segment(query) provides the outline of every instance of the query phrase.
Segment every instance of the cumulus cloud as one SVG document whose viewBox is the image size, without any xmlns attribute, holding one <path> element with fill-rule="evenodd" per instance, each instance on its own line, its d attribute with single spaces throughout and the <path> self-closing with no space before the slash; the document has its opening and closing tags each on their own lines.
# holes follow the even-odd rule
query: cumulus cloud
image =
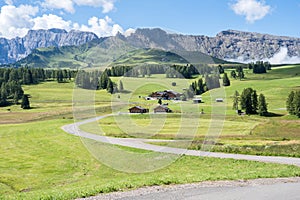
<svg viewBox="0 0 300 200">
<path fill-rule="evenodd" d="M 241 15 L 246 17 L 246 21 L 250 23 L 254 23 L 254 22 L 263 18 L 268 14 L 271 12 L 271 8 L 268 4 L 267 6 L 264 1 L 250 0 L 237 0 L 236 3 L 231 5 L 231 9 L 238 15 Z"/>
<path fill-rule="evenodd" d="M 48 15 L 44 14 L 43 16 L 34 18 L 33 21 L 34 21 L 34 25 L 32 29 L 38 30 L 39 29 L 47 29 L 56 28 L 63 29 L 67 30 L 67 31 L 71 29 L 72 22 L 70 21 L 66 21 L 64 20 L 60 17 L 56 15 L 50 14 Z"/>
<path fill-rule="evenodd" d="M 100 37 L 116 35 L 119 32 L 127 36 L 134 32 L 133 28 L 126 31 L 125 32 L 120 25 L 114 22 L 110 17 L 106 16 L 102 18 L 93 17 L 88 20 L 87 24 L 79 24 L 71 21 L 67 21 L 61 17 L 53 14 L 49 14 L 37 15 L 39 12 L 39 7 L 28 5 L 21 5 L 17 7 L 13 5 L 6 5 L 1 8 L 0 15 L 0 37 L 8 38 L 9 39 L 17 37 L 24 37 L 30 29 L 31 30 L 57 28 L 64 29 L 68 31 L 72 29 L 93 32 Z M 58 0 L 53 0 L 52 3 L 53 8 L 56 2 L 58 6 Z M 67 4 L 62 4 L 61 8 L 67 9 Z M 91 4 L 96 1 L 90 0 L 85 2 Z"/>
<path fill-rule="evenodd" d="M 131 28 L 127 29 L 124 33 L 124 36 L 127 37 L 134 33 L 135 33 L 136 30 Z"/>
<path fill-rule="evenodd" d="M 34 22 L 32 21 L 32 17 L 36 15 L 39 11 L 38 7 L 34 7 L 29 5 L 21 5 L 18 7 L 16 7 L 12 5 L 6 5 L 1 8 L 0 17 L 0 35 L 1 37 L 12 38 L 19 36 L 21 37 L 25 35 L 28 31 L 30 29 L 34 26 Z"/>
<path fill-rule="evenodd" d="M 42 3 L 42 6 L 46 8 L 55 9 L 62 9 L 70 13 L 74 13 L 75 11 L 73 4 L 73 1 L 71 0 L 44 0 L 46 1 Z"/>
<path fill-rule="evenodd" d="M 80 25 L 76 24 L 74 26 L 75 29 L 78 29 L 82 31 L 86 31 L 93 32 L 99 36 L 99 37 L 103 37 L 107 36 L 116 35 L 118 32 L 123 33 L 125 33 L 124 32 L 123 28 L 119 25 L 114 23 L 111 18 L 107 17 L 109 16 L 104 16 L 106 17 L 102 19 L 95 17 L 90 18 L 88 22 L 88 26 L 84 25 L 78 26 Z"/>
<path fill-rule="evenodd" d="M 103 9 L 103 13 L 107 13 L 113 10 L 114 8 L 114 4 L 115 0 L 74 0 L 74 2 L 78 5 L 90 6 L 97 7 L 102 7 Z"/>
<path fill-rule="evenodd" d="M 13 0 L 5 0 L 5 3 L 9 5 L 12 5 L 13 4 Z"/>
<path fill-rule="evenodd" d="M 111 11 L 115 8 L 114 5 L 115 0 L 45 0 L 42 4 L 43 7 L 51 9 L 60 9 L 65 10 L 65 11 L 70 13 L 74 13 L 75 11 L 74 5 L 83 6 L 102 7 L 102 11 L 103 13 L 107 13 Z"/>
<path fill-rule="evenodd" d="M 296 56 L 292 56 L 292 57 L 288 55 L 288 51 L 287 47 L 281 47 L 278 53 L 274 54 L 275 55 L 271 58 L 267 59 L 267 61 L 268 61 L 272 64 L 289 64 L 300 63 L 300 57 Z"/>
</svg>

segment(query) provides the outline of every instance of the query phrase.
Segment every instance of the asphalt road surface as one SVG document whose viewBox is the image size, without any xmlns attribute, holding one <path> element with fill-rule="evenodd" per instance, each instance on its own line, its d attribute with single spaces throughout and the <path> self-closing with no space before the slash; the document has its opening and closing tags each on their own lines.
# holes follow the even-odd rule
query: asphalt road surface
<svg viewBox="0 0 300 200">
<path fill-rule="evenodd" d="M 142 188 L 136 190 L 106 194 L 102 194 L 94 197 L 90 197 L 84 200 L 159 200 L 163 199 L 164 200 L 300 200 L 300 177 L 296 178 L 289 178 L 267 179 L 260 179 L 244 181 L 224 181 L 208 182 L 170 186 L 158 186 Z"/>
</svg>

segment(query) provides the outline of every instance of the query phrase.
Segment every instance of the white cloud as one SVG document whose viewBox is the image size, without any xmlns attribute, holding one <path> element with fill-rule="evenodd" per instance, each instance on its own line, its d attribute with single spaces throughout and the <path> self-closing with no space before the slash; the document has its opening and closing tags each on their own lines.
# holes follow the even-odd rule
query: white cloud
<svg viewBox="0 0 300 200">
<path fill-rule="evenodd" d="M 62 9 L 70 13 L 74 13 L 75 11 L 73 4 L 73 1 L 71 0 L 44 0 L 46 1 L 42 3 L 42 6 L 46 8 L 55 9 Z"/>
<path fill-rule="evenodd" d="M 289 64 L 300 63 L 300 57 L 295 56 L 291 57 L 288 55 L 288 51 L 287 47 L 281 47 L 279 52 L 273 55 L 275 56 L 271 57 L 273 58 L 267 59 L 270 63 L 275 64 Z"/>
<path fill-rule="evenodd" d="M 45 0 L 42 4 L 43 7 L 51 9 L 60 9 L 65 10 L 65 11 L 70 13 L 74 13 L 75 11 L 74 5 L 84 6 L 101 7 L 102 7 L 103 10 L 102 11 L 103 13 L 107 13 L 111 11 L 115 8 L 114 5 L 115 0 Z"/>
<path fill-rule="evenodd" d="M 252 23 L 263 18 L 268 14 L 271 12 L 271 8 L 268 4 L 267 6 L 264 1 L 252 0 L 237 0 L 237 1 L 235 4 L 231 5 L 231 9 L 238 15 L 241 15 L 246 17 L 247 22 Z"/>
<path fill-rule="evenodd" d="M 76 3 L 78 5 L 90 6 L 97 7 L 101 7 L 103 8 L 102 12 L 105 13 L 107 13 L 113 10 L 114 8 L 114 4 L 115 0 L 73 0 L 75 4 Z"/>
<path fill-rule="evenodd" d="M 131 29 L 124 32 L 123 28 L 118 24 L 114 22 L 110 17 L 106 16 L 102 18 L 93 17 L 88 20 L 87 24 L 80 24 L 70 21 L 66 21 L 63 17 L 52 14 L 37 15 L 39 12 L 39 7 L 35 7 L 30 5 L 21 5 L 17 7 L 13 5 L 6 5 L 1 7 L 0 18 L 0 37 L 11 39 L 17 37 L 24 37 L 29 30 L 46 29 L 57 28 L 64 29 L 68 31 L 72 29 L 93 32 L 100 37 L 116 35 L 119 32 L 126 35 L 130 35 L 135 30 Z M 91 5 L 92 0 L 85 2 Z M 66 9 L 68 7 L 61 5 Z"/>
<path fill-rule="evenodd" d="M 107 15 L 104 19 L 100 19 L 96 17 L 94 17 L 90 18 L 88 22 L 88 26 L 84 25 L 79 26 L 78 24 L 74 24 L 74 28 L 82 31 L 86 31 L 93 32 L 99 36 L 100 37 L 116 35 L 118 32 L 123 33 L 125 33 L 124 32 L 123 28 L 119 25 L 114 23 L 111 18 L 110 19 Z"/>
<path fill-rule="evenodd" d="M 34 25 L 32 29 L 38 30 L 39 29 L 48 29 L 55 28 L 64 29 L 68 31 L 71 29 L 72 22 L 70 21 L 66 21 L 64 20 L 60 17 L 56 15 L 50 14 L 48 15 L 44 14 L 43 16 L 34 18 L 33 21 L 34 21 Z"/>
<path fill-rule="evenodd" d="M 127 29 L 124 33 L 124 36 L 127 37 L 134 33 L 135 33 L 136 30 L 131 28 Z"/>
<path fill-rule="evenodd" d="M 1 8 L 0 17 L 0 35 L 1 37 L 12 38 L 19 36 L 21 37 L 25 35 L 26 35 L 27 31 L 30 29 L 34 26 L 34 22 L 32 21 L 32 17 L 36 15 L 39 11 L 38 7 L 34 7 L 29 5 L 21 5 L 18 7 L 16 7 L 12 5 L 6 5 Z"/>
<path fill-rule="evenodd" d="M 12 5 L 13 4 L 13 0 L 5 0 L 5 3 L 9 5 Z"/>
</svg>

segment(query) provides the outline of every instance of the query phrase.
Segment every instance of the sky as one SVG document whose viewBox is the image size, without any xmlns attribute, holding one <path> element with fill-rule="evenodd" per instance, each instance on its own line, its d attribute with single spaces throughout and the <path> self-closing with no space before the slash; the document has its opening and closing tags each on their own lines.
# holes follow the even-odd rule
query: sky
<svg viewBox="0 0 300 200">
<path fill-rule="evenodd" d="M 194 35 L 201 35 L 214 36 L 221 31 L 230 29 L 271 34 L 285 36 L 300 37 L 300 28 L 299 24 L 300 14 L 300 0 L 187 0 L 0 0 L 0 37 L 10 38 L 19 37 L 23 37 L 30 30 L 57 28 L 65 29 L 68 31 L 73 29 L 77 30 L 94 32 L 100 37 L 114 35 L 120 32 L 126 35 L 130 34 L 134 29 L 148 27 L 152 28 L 157 27 L 173 32 Z"/>
</svg>

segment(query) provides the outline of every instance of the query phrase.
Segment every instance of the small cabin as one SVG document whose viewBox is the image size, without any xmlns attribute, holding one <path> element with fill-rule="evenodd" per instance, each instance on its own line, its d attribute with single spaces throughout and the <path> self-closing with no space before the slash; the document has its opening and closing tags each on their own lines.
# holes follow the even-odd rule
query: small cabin
<svg viewBox="0 0 300 200">
<path fill-rule="evenodd" d="M 130 114 L 131 113 L 148 113 L 149 111 L 149 109 L 144 108 L 140 106 L 135 106 L 129 109 Z"/>
<path fill-rule="evenodd" d="M 170 113 L 173 111 L 166 106 L 159 105 L 159 107 L 158 105 L 155 109 L 154 107 L 154 113 Z"/>
<path fill-rule="evenodd" d="M 196 104 L 202 103 L 202 99 L 198 99 L 200 98 L 196 99 L 193 99 L 193 103 Z"/>
<path fill-rule="evenodd" d="M 219 102 L 224 102 L 224 99 L 222 98 L 216 98 L 216 100 L 214 101 Z"/>
</svg>

